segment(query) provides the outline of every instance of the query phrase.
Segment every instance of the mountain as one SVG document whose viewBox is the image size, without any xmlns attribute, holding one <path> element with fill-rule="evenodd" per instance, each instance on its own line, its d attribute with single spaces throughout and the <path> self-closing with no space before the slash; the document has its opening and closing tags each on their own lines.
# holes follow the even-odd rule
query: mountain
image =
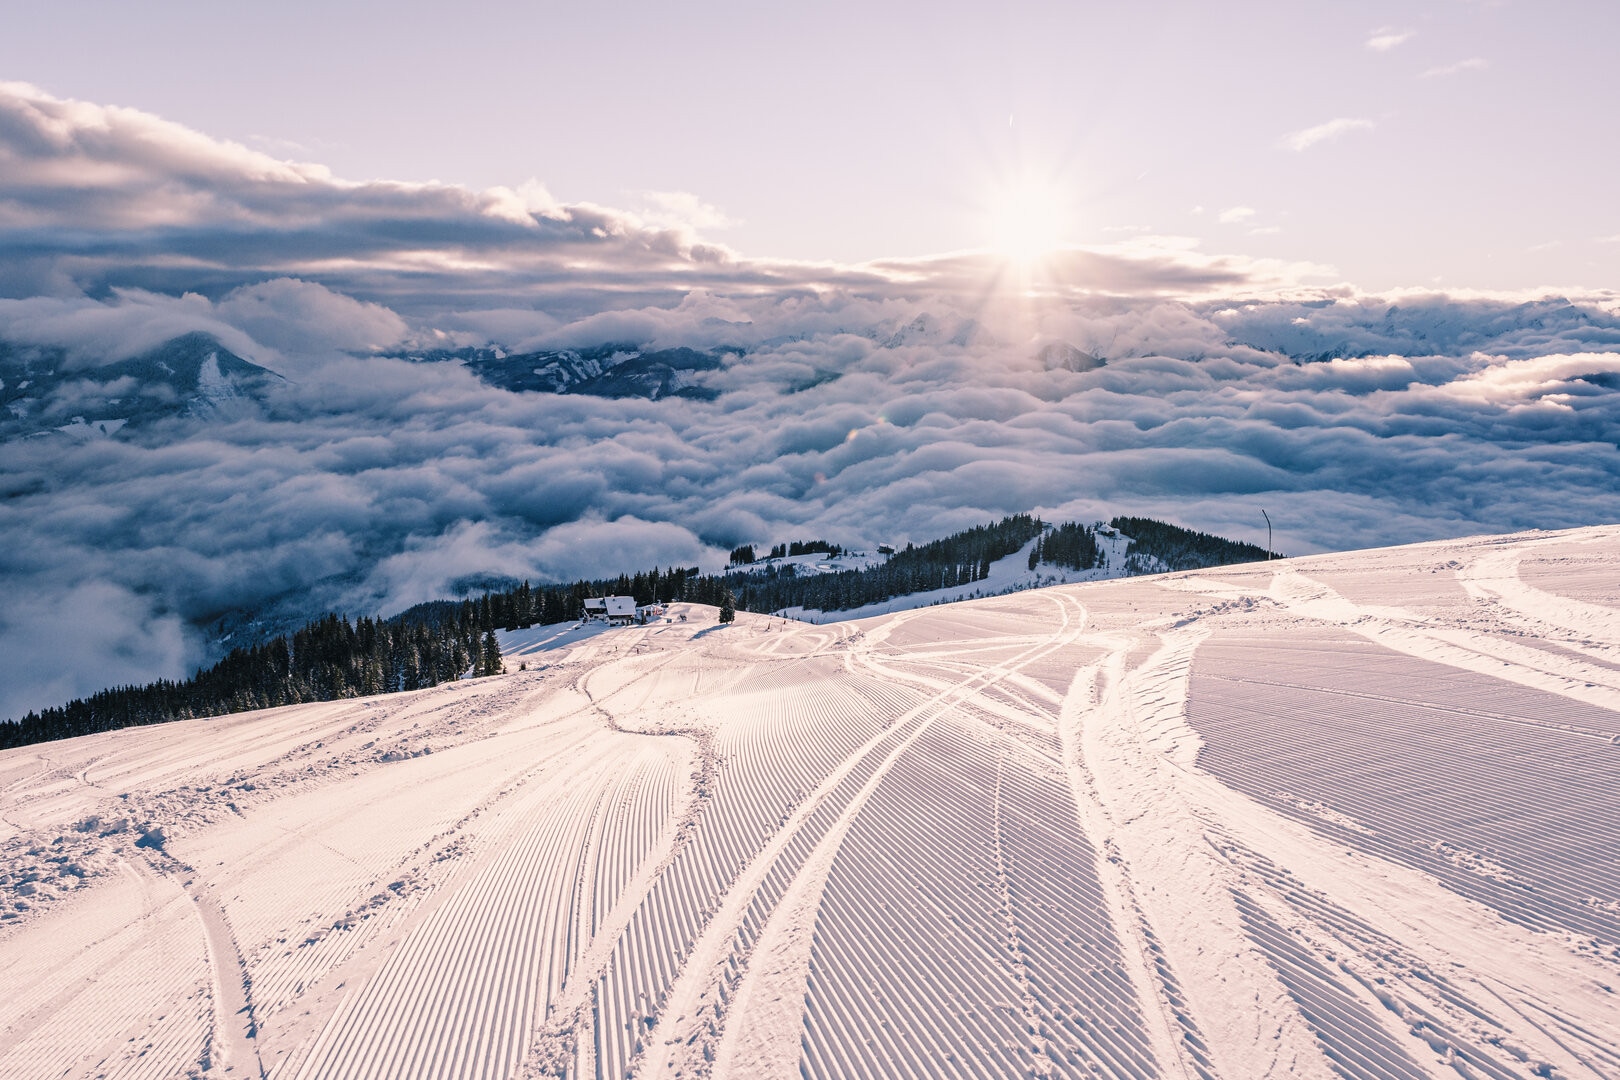
<svg viewBox="0 0 1620 1080">
<path fill-rule="evenodd" d="M 644 398 L 652 400 L 673 397 L 712 401 L 719 393 L 704 384 L 703 374 L 721 369 L 727 354 L 701 351 L 688 348 L 650 349 L 628 344 L 607 344 L 575 350 L 510 353 L 497 347 L 428 351 L 402 357 L 417 362 L 451 362 L 463 364 L 489 386 L 515 391 L 587 395 L 610 398 Z"/>
<path fill-rule="evenodd" d="M 954 317 L 946 318 L 926 312 L 884 334 L 880 329 L 876 335 L 880 345 L 885 348 L 946 345 L 964 347 L 976 344 L 993 344 L 995 339 L 975 319 Z"/>
<path fill-rule="evenodd" d="M 0 1050 L 1 1075 L 580 1077 L 1021 1077 L 1375 1080 L 1609 1080 L 1620 1072 L 1620 831 L 1613 799 L 1620 782 L 1620 526 L 1439 542 L 1065 586 L 818 627 L 686 603 L 649 626 L 533 629 L 499 634 L 507 673 L 405 692 L 137 728 L 0 753 L 0 979 L 12 992 Z"/>
<path fill-rule="evenodd" d="M 173 339 L 137 357 L 93 365 L 75 360 L 64 348 L 0 343 L 0 440 L 56 434 L 80 438 L 109 437 L 128 427 L 136 429 L 171 418 L 225 419 L 247 412 L 282 377 L 233 353 L 208 333 L 194 332 Z"/>
<path fill-rule="evenodd" d="M 1061 369 L 1076 372 L 1090 371 L 1103 366 L 1106 361 L 1066 342 L 1054 341 L 1042 346 L 1036 354 L 1043 367 L 1049 370 Z"/>
</svg>

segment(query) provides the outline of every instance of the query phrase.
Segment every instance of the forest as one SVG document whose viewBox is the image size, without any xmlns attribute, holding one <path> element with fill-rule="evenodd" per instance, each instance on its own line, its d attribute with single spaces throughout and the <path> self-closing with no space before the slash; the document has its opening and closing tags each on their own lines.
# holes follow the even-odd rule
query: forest
<svg viewBox="0 0 1620 1080">
<path fill-rule="evenodd" d="M 804 571 L 792 564 L 733 569 L 719 576 L 696 578 L 686 599 L 715 604 L 727 589 L 733 593 L 741 610 L 765 613 L 796 607 L 825 611 L 843 611 L 915 593 L 967 584 L 987 578 L 991 563 L 1017 552 L 1046 528 L 1045 524 L 1032 515 L 1020 514 L 918 546 L 910 544 L 891 555 L 879 566 L 833 572 Z M 819 550 L 808 545 L 789 545 L 787 551 L 794 554 Z"/>
<path fill-rule="evenodd" d="M 1254 544 L 1234 541 L 1206 533 L 1189 530 L 1150 518 L 1119 516 L 1109 522 L 1110 526 L 1133 540 L 1127 558 L 1126 573 L 1131 574 L 1189 570 L 1285 557 Z"/>
</svg>

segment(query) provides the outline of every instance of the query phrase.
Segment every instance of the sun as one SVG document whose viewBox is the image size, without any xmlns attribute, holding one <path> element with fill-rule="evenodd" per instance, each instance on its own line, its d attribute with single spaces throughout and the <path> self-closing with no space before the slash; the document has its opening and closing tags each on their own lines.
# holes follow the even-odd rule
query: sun
<svg viewBox="0 0 1620 1080">
<path fill-rule="evenodd" d="M 1018 263 L 1032 262 L 1064 245 L 1069 224 L 1067 192 L 1053 180 L 1036 176 L 1021 176 L 992 192 L 987 204 L 988 236 L 991 249 L 1005 258 Z"/>
</svg>

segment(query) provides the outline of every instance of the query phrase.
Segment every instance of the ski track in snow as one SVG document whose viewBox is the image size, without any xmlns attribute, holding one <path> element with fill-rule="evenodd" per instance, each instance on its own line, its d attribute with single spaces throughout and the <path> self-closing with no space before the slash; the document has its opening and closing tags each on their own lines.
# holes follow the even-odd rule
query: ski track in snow
<svg viewBox="0 0 1620 1080">
<path fill-rule="evenodd" d="M 549 628 L 504 636 L 510 674 L 419 692 L 118 731 L 0 755 L 0 1076 L 362 1078 L 1174 1077 L 1189 1080 L 1618 1077 L 1620 1063 L 1620 526 L 1454 541 L 1048 589 L 813 626 L 749 614 L 719 628 L 710 609 L 676 606 L 690 620 L 608 631 Z"/>
</svg>

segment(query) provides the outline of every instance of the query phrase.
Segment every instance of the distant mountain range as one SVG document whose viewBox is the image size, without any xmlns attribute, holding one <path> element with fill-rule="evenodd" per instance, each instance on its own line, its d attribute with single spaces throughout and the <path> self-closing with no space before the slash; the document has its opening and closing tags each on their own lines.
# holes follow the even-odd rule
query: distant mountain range
<svg viewBox="0 0 1620 1080">
<path fill-rule="evenodd" d="M 192 331 L 132 358 L 102 364 L 75 356 L 63 347 L 0 342 L 0 441 L 32 436 L 104 437 L 176 417 L 228 418 L 257 401 L 283 377 L 232 352 L 210 334 Z M 1505 310 L 1487 325 L 1430 311 L 1423 305 L 1389 307 L 1374 326 L 1359 312 L 1358 336 L 1375 342 L 1347 348 L 1340 328 L 1279 324 L 1237 312 L 1229 319 L 1233 342 L 1309 363 L 1382 352 L 1452 354 L 1478 348 L 1545 347 L 1547 337 L 1565 337 L 1580 348 L 1611 347 L 1620 343 L 1620 318 L 1604 318 L 1562 300 L 1543 300 Z M 575 348 L 512 352 L 496 345 L 385 354 L 415 363 L 460 364 L 488 385 L 502 390 L 611 398 L 714 400 L 721 394 L 711 375 L 746 356 L 747 349 L 659 348 L 625 341 Z M 984 331 L 972 320 L 951 321 L 923 314 L 891 331 L 871 331 L 882 348 L 961 346 L 984 339 Z M 1106 359 L 1064 341 L 1049 341 L 1034 354 L 1043 369 L 1085 372 L 1104 366 Z M 838 378 L 838 372 L 828 372 L 810 385 Z"/>
<path fill-rule="evenodd" d="M 488 385 L 511 391 L 587 395 L 610 398 L 645 398 L 651 400 L 673 397 L 712 401 L 719 393 L 705 384 L 703 375 L 721 368 L 726 354 L 685 348 L 647 349 L 634 344 L 612 343 L 582 349 L 510 353 L 498 347 L 478 347 L 405 354 L 400 358 L 422 363 L 449 362 L 462 364 Z"/>
<path fill-rule="evenodd" d="M 26 346 L 0 341 L 0 441 L 33 436 L 63 435 L 79 438 L 107 437 L 128 427 L 138 428 L 176 417 L 226 418 L 249 409 L 280 376 L 233 353 L 209 334 L 196 332 L 177 337 L 137 357 L 103 364 L 78 362 L 66 349 L 54 346 Z"/>
<path fill-rule="evenodd" d="M 515 392 L 534 392 L 620 398 L 714 400 L 721 392 L 711 385 L 708 375 L 747 355 L 745 348 L 702 350 L 685 347 L 656 348 L 643 344 L 620 342 L 573 349 L 510 352 L 495 345 L 397 354 L 399 358 L 419 363 L 459 363 L 488 385 Z M 929 346 L 964 346 L 984 339 L 984 331 L 972 320 L 949 322 L 923 313 L 891 333 L 873 335 L 882 348 Z M 1102 366 L 1106 361 L 1065 342 L 1055 341 L 1040 347 L 1035 356 L 1045 368 L 1086 371 Z M 810 381 L 810 387 L 838 378 L 839 372 L 829 372 Z"/>
<path fill-rule="evenodd" d="M 134 357 L 102 364 L 59 345 L 31 345 L 0 341 L 0 441 L 33 436 L 103 437 L 178 417 L 229 418 L 252 407 L 282 376 L 231 351 L 208 333 L 192 331 Z M 1488 317 L 1421 300 L 1376 311 L 1357 306 L 1339 313 L 1331 300 L 1292 307 L 1323 311 L 1317 318 L 1279 320 L 1272 304 L 1212 313 L 1230 334 L 1229 343 L 1285 356 L 1303 364 L 1374 355 L 1466 355 L 1478 350 L 1500 355 L 1540 355 L 1553 346 L 1572 352 L 1620 348 L 1620 314 L 1554 297 L 1502 308 Z M 384 354 L 422 364 L 445 363 L 462 365 L 489 386 L 512 391 L 618 398 L 713 400 L 722 393 L 712 376 L 769 343 L 705 349 L 620 341 L 573 348 L 513 352 L 495 345 Z M 881 348 L 958 347 L 988 342 L 987 332 L 972 319 L 949 319 L 923 313 L 903 323 L 848 331 L 872 338 Z M 1108 363 L 1101 355 L 1055 339 L 1038 347 L 1034 357 L 1044 369 L 1086 372 Z M 802 389 L 839 378 L 835 371 L 819 371 Z M 1597 372 L 1587 381 L 1612 390 L 1613 376 Z M 1141 346 L 1121 343 L 1123 351 L 1109 350 L 1110 356 L 1137 356 Z M 1202 359 L 1196 349 L 1181 359 Z"/>
<path fill-rule="evenodd" d="M 227 418 L 252 406 L 281 376 L 232 352 L 208 333 L 194 332 L 173 339 L 136 357 L 100 364 L 78 358 L 61 346 L 25 345 L 0 341 L 0 441 L 35 436 L 105 437 L 176 417 Z M 460 363 L 489 385 L 515 392 L 534 392 L 620 398 L 713 400 L 719 393 L 703 383 L 703 375 L 720 369 L 727 354 L 686 348 L 644 349 L 632 344 L 610 344 L 576 350 L 509 353 L 498 347 L 440 350 L 400 356 L 416 363 Z"/>
</svg>

